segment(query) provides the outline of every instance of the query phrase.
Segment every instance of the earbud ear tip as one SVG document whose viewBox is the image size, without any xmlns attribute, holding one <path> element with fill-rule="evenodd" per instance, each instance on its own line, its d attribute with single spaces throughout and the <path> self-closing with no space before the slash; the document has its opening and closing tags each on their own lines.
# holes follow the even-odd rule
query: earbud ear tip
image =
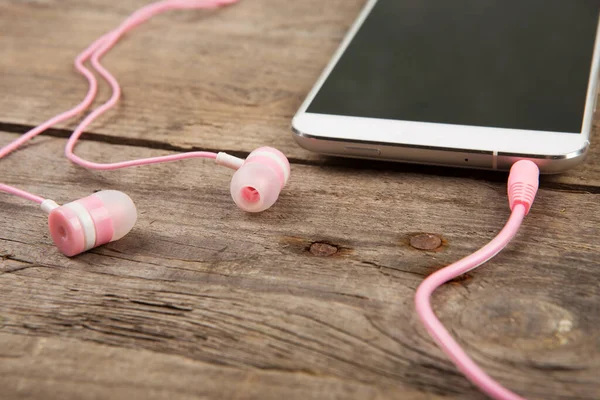
<svg viewBox="0 0 600 400">
<path fill-rule="evenodd" d="M 258 163 L 249 163 L 242 166 L 233 176 L 230 187 L 232 197 L 235 203 L 243 210 L 249 212 L 261 212 L 271 207 L 276 201 L 281 190 L 281 186 L 278 176 L 272 169 L 265 165 Z"/>
<path fill-rule="evenodd" d="M 289 161 L 283 153 L 277 149 L 270 147 L 261 147 L 251 152 L 247 159 L 250 162 L 255 162 L 266 163 L 275 169 L 282 184 L 282 188 L 286 184 L 289 178 L 291 169 Z"/>
<path fill-rule="evenodd" d="M 109 213 L 111 217 L 113 228 L 113 233 L 110 241 L 115 241 L 120 239 L 130 232 L 137 220 L 137 210 L 135 205 L 131 198 L 126 194 L 122 192 L 114 190 L 105 190 L 94 193 L 92 196 L 98 197 L 102 202 Z"/>
</svg>

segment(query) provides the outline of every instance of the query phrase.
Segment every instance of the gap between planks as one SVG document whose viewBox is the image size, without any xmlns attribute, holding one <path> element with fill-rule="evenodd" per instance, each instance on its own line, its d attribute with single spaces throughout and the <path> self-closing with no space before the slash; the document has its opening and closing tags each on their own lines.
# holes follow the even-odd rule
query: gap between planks
<svg viewBox="0 0 600 400">
<path fill-rule="evenodd" d="M 463 168 L 441 167 L 404 163 L 332 157 L 322 156 L 318 159 L 307 159 L 288 157 L 289 163 L 298 165 L 339 167 L 355 169 L 386 170 L 409 172 L 460 178 L 469 178 L 482 181 L 500 182 L 507 181 L 506 173 L 502 171 L 480 170 Z M 185 147 L 150 139 L 114 136 L 92 132 L 85 132 L 82 141 L 87 141 L 149 149 L 179 152 L 199 151 L 224 152 L 240 158 L 245 158 L 249 153 L 237 150 L 219 149 L 193 146 Z M 600 186 L 589 184 L 583 184 L 555 181 L 551 177 L 542 177 L 542 185 L 546 190 L 579 193 L 600 194 Z M 34 126 L 12 123 L 0 122 L 0 132 L 15 134 L 23 134 L 34 128 Z M 73 130 L 57 128 L 50 128 L 42 135 L 57 138 L 68 138 Z"/>
</svg>

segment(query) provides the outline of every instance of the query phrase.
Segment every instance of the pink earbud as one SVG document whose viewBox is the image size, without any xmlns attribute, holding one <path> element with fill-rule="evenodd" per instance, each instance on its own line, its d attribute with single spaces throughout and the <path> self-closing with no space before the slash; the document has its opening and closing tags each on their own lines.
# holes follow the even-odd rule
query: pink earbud
<svg viewBox="0 0 600 400">
<path fill-rule="evenodd" d="M 131 198 L 120 191 L 108 190 L 98 192 L 84 198 L 59 206 L 51 200 L 46 200 L 42 205 L 42 209 L 49 211 L 48 221 L 50 233 L 55 244 L 62 253 L 70 257 L 81 253 L 90 249 L 119 239 L 126 235 L 133 227 L 137 219 L 137 210 Z"/>
<path fill-rule="evenodd" d="M 276 149 L 269 147 L 262 147 L 251 152 L 241 166 L 233 175 L 230 188 L 232 197 L 236 204 L 243 210 L 249 212 L 260 212 L 265 210 L 272 206 L 278 198 L 279 194 L 289 179 L 290 173 L 290 166 L 289 162 L 283 153 Z"/>
</svg>

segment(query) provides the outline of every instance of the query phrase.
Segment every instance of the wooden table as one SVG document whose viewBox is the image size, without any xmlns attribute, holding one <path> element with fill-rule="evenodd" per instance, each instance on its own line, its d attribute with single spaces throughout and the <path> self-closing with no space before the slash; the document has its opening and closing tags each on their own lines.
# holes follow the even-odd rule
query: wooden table
<svg viewBox="0 0 600 400">
<path fill-rule="evenodd" d="M 415 289 L 426 275 L 484 245 L 500 229 L 509 214 L 505 191 L 506 174 L 324 158 L 297 147 L 288 128 L 292 117 L 365 0 L 247 0 L 233 7 L 210 12 L 176 12 L 159 16 L 126 38 L 104 61 L 122 82 L 124 97 L 117 109 L 93 125 L 76 151 L 86 158 L 106 162 L 198 149 L 225 150 L 241 157 L 262 144 L 277 147 L 290 156 L 293 177 L 275 207 L 260 215 L 244 214 L 229 200 L 230 171 L 196 160 L 110 172 L 86 171 L 62 158 L 64 142 L 76 122 L 63 124 L 0 162 L 0 180 L 63 203 L 102 189 L 126 190 L 139 208 L 138 224 L 126 238 L 70 259 L 59 254 L 48 235 L 45 214 L 18 198 L 0 195 L 0 399 L 311 399 L 484 399 L 427 337 L 412 308 Z M 489 265 L 445 286 L 434 296 L 435 311 L 479 364 L 494 377 L 522 395 L 538 399 L 600 399 L 600 144 L 597 140 L 586 163 L 566 174 L 544 178 L 538 198 L 517 239 Z M 82 49 L 147 1 L 0 0 L 0 143 L 6 143 L 51 116 L 79 102 L 85 92 L 84 82 L 73 70 L 72 59 Z M 103 86 L 101 101 L 109 95 Z"/>
</svg>

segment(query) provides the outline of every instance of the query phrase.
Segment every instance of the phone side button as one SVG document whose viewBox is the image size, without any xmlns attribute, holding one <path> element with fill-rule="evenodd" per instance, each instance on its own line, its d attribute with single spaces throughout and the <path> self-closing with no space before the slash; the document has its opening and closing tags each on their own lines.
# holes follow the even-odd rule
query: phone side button
<svg viewBox="0 0 600 400">
<path fill-rule="evenodd" d="M 381 151 L 377 148 L 372 148 L 353 146 L 347 146 L 345 147 L 344 148 L 346 153 L 349 155 L 368 157 L 376 157 L 380 155 Z"/>
</svg>

